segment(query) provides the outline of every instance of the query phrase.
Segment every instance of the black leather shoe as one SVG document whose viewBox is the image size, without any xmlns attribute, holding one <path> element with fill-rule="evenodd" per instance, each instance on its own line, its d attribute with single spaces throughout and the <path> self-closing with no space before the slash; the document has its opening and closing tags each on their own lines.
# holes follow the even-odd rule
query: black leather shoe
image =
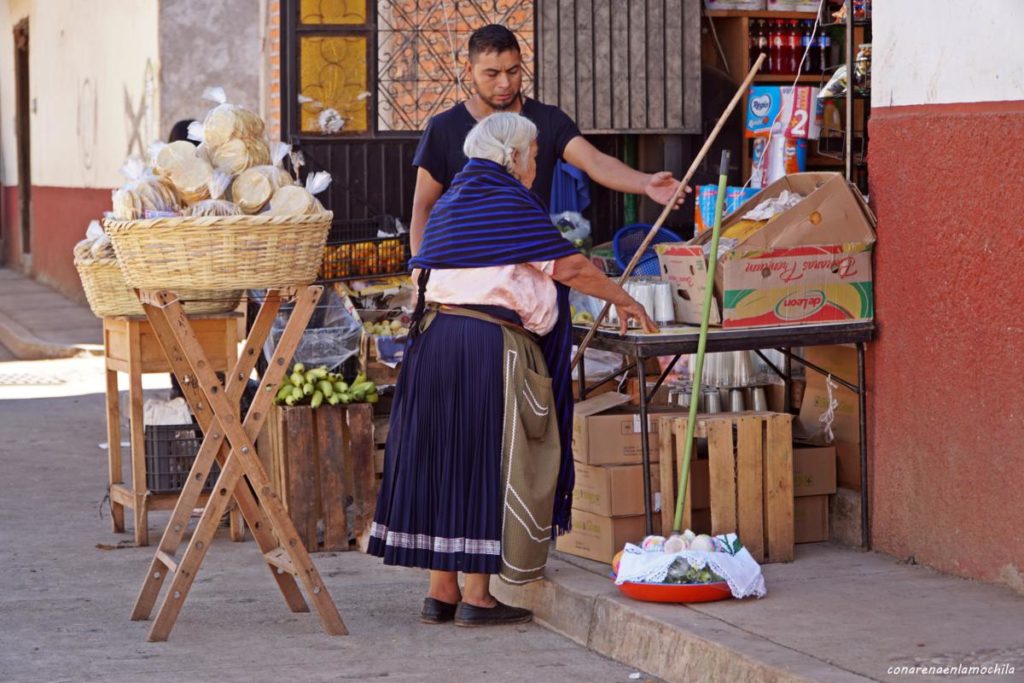
<svg viewBox="0 0 1024 683">
<path fill-rule="evenodd" d="M 424 600 L 423 607 L 421 613 L 421 621 L 430 624 L 438 624 L 452 621 L 456 614 L 457 604 L 451 604 L 429 597 Z"/>
<path fill-rule="evenodd" d="M 493 607 L 487 608 L 476 606 L 463 602 L 459 603 L 454 615 L 455 625 L 462 627 L 468 627 L 513 624 L 526 622 L 532 620 L 532 611 L 523 608 L 513 607 L 499 602 Z"/>
</svg>

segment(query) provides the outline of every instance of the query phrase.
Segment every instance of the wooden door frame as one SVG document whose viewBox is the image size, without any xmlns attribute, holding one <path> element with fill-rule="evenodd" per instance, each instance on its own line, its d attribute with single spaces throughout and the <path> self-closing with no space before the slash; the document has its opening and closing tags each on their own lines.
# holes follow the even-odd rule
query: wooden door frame
<svg viewBox="0 0 1024 683">
<path fill-rule="evenodd" d="M 18 228 L 21 240 L 21 259 L 29 257 L 31 253 L 31 160 L 30 129 L 31 105 L 29 83 L 29 21 L 26 16 L 14 26 L 14 59 L 16 102 L 15 130 L 17 157 L 19 206 Z"/>
</svg>

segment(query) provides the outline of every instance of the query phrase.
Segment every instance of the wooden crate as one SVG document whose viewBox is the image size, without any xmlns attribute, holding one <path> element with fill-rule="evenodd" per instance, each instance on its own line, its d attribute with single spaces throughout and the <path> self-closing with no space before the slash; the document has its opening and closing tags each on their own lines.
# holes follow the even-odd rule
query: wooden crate
<svg viewBox="0 0 1024 683">
<path fill-rule="evenodd" d="M 374 466 L 375 472 L 378 478 L 382 475 L 384 468 L 384 457 L 385 447 L 389 431 L 390 421 L 390 416 L 379 416 L 374 418 Z"/>
<path fill-rule="evenodd" d="M 758 562 L 790 562 L 794 556 L 792 436 L 792 415 L 779 413 L 748 413 L 699 415 L 694 438 L 707 438 L 709 457 L 711 523 L 712 534 L 735 533 Z M 678 483 L 675 476 L 684 454 L 687 419 L 665 417 L 659 424 L 662 453 L 673 452 L 675 457 L 661 459 L 662 505 L 662 525 L 665 536 L 672 531 Z M 684 508 L 682 528 L 689 528 L 692 512 L 688 496 Z"/>
<path fill-rule="evenodd" d="M 360 342 L 359 370 L 371 381 L 378 385 L 393 385 L 397 382 L 400 366 L 392 368 L 381 362 L 377 356 L 375 347 L 369 335 L 364 334 Z"/>
<path fill-rule="evenodd" d="M 315 410 L 307 406 L 275 406 L 260 437 L 259 452 L 275 490 L 279 493 L 303 543 L 309 551 L 349 551 L 350 526 L 358 542 L 368 533 L 375 509 L 377 489 L 374 464 L 373 421 L 373 406 L 369 404 L 323 405 Z M 317 529 L 322 524 L 322 543 Z"/>
</svg>

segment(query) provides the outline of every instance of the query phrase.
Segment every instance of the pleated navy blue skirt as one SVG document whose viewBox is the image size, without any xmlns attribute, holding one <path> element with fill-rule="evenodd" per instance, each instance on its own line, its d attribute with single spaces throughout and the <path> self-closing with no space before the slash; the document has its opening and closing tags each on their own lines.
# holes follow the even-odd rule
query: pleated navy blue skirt
<svg viewBox="0 0 1024 683">
<path fill-rule="evenodd" d="M 396 387 L 385 454 L 384 472 L 367 552 L 383 559 L 385 564 L 470 573 L 498 573 L 500 569 L 501 516 L 500 479 L 504 401 L 502 359 L 503 335 L 500 325 L 468 317 L 440 313 L 407 350 Z M 486 308 L 488 313 L 519 319 L 504 309 Z"/>
</svg>

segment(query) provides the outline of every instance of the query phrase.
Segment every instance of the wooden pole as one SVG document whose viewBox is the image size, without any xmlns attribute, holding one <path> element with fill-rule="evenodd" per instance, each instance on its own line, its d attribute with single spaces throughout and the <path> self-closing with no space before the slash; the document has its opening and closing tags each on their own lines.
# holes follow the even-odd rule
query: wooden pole
<svg viewBox="0 0 1024 683">
<path fill-rule="evenodd" d="M 631 259 L 618 281 L 619 287 L 624 284 L 660 229 L 688 184 L 712 146 L 718 135 L 739 102 L 747 91 L 767 56 L 762 52 L 739 87 L 702 147 L 694 159 L 672 198 L 664 207 L 660 215 Z M 571 364 L 571 369 L 575 369 L 598 328 L 609 312 L 610 304 L 606 302 L 587 334 L 581 342 Z"/>
</svg>

